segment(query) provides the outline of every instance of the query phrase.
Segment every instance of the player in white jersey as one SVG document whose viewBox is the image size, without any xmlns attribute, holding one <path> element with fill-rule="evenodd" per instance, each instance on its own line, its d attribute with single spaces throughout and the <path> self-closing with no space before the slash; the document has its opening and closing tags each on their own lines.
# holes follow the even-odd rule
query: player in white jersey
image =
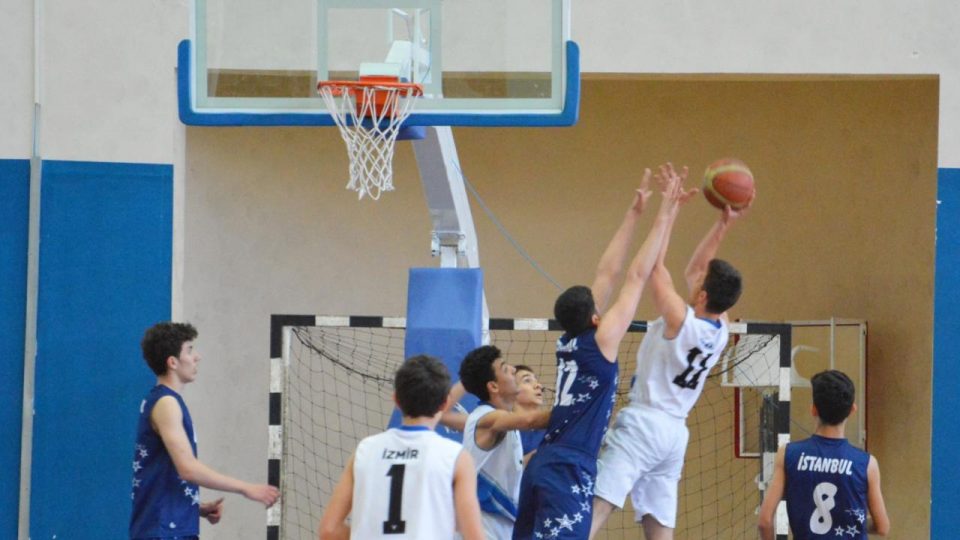
<svg viewBox="0 0 960 540">
<path fill-rule="evenodd" d="M 471 351 L 462 361 L 459 373 L 463 387 L 481 401 L 466 419 L 463 441 L 464 448 L 469 451 L 476 464 L 478 492 L 483 527 L 487 540 L 507 540 L 511 538 L 516 517 L 523 464 L 523 451 L 520 430 L 545 429 L 550 417 L 550 409 L 523 410 L 515 406 L 519 392 L 515 368 L 505 361 L 498 347 L 487 345 Z"/>
<path fill-rule="evenodd" d="M 348 463 L 320 521 L 320 540 L 370 540 L 378 538 L 400 540 L 452 540 L 458 528 L 465 540 L 484 539 L 476 493 L 476 471 L 471 457 L 459 444 L 439 436 L 434 429 L 446 404 L 450 378 L 445 366 L 440 361 L 428 356 L 417 356 L 406 361 L 397 372 L 395 380 L 395 401 L 403 415 L 402 426 L 362 440 Z M 351 517 L 351 526 L 346 524 L 347 515 Z"/>
<path fill-rule="evenodd" d="M 727 262 L 713 258 L 732 222 L 742 214 L 727 207 L 696 249 L 685 271 L 690 297 L 685 301 L 677 292 L 664 262 L 668 240 L 664 241 L 649 282 L 655 305 L 661 316 L 649 326 L 637 356 L 637 366 L 631 389 L 629 404 L 618 413 L 613 429 L 607 435 L 599 458 L 590 539 L 595 536 L 615 507 L 621 509 L 626 498 L 630 494 L 637 521 L 642 523 L 646 540 L 672 539 L 676 520 L 678 486 L 689 434 L 685 424 L 686 417 L 701 393 L 708 373 L 718 360 L 728 340 L 728 323 L 726 311 L 737 302 L 742 288 L 740 274 Z M 686 177 L 687 169 L 677 172 L 669 164 L 660 168 L 660 178 Z"/>
</svg>

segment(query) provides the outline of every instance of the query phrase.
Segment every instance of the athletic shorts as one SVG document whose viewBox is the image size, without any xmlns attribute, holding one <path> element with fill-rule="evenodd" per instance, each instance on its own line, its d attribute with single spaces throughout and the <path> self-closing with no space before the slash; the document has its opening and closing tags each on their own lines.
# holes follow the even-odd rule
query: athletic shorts
<svg viewBox="0 0 960 540">
<path fill-rule="evenodd" d="M 513 534 L 513 540 L 549 539 L 554 540 L 582 540 L 588 538 L 592 519 L 592 505 L 596 474 L 595 457 L 590 456 L 575 448 L 556 445 L 547 445 L 540 447 L 524 471 L 521 482 L 518 515 Z"/>
<path fill-rule="evenodd" d="M 689 433 L 684 421 L 658 410 L 638 405 L 628 405 L 618 413 L 613 427 L 606 436 L 599 456 L 597 484 L 595 494 L 619 508 L 623 507 L 626 496 L 630 495 L 637 522 L 641 521 L 644 515 L 650 514 L 663 526 L 675 529 L 678 498 L 678 485 L 681 475 Z"/>
</svg>

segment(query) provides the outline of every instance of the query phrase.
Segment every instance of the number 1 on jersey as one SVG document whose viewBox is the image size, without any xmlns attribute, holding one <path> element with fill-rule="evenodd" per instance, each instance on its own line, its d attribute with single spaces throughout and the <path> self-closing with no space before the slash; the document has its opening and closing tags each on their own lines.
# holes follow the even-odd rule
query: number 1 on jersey
<svg viewBox="0 0 960 540">
<path fill-rule="evenodd" d="M 383 522 L 383 534 L 401 534 L 405 533 L 405 521 L 401 519 L 403 486 L 405 470 L 405 464 L 393 464 L 387 472 L 387 476 L 391 477 L 391 481 L 389 499 L 388 520 Z"/>
</svg>

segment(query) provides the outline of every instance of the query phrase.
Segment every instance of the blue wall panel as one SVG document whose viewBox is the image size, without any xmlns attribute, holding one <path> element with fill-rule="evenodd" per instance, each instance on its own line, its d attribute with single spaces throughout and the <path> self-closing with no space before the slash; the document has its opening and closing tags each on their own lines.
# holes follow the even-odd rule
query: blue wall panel
<svg viewBox="0 0 960 540">
<path fill-rule="evenodd" d="M 125 539 L 130 511 L 131 467 L 135 426 L 140 400 L 155 380 L 140 357 L 139 342 L 145 327 L 170 317 L 172 232 L 172 165 L 157 165 L 45 161 L 43 165 L 38 332 L 31 507 L 32 538 Z"/>
<path fill-rule="evenodd" d="M 27 258 L 27 248 L 29 209 L 29 183 L 30 163 L 26 160 L 0 160 L 0 427 L 0 513 L 0 538 L 15 538 L 17 534 L 18 514 L 21 425 L 22 417 L 22 395 Z"/>
<path fill-rule="evenodd" d="M 960 379 L 960 360 L 957 356 L 955 344 L 960 340 L 960 232 L 960 169 L 940 169 L 939 173 L 936 254 L 933 386 L 933 421 L 931 497 L 931 539 L 942 540 L 957 538 L 957 527 L 954 513 L 960 505 L 960 469 L 956 465 L 956 450 L 960 445 L 960 423 L 956 418 L 960 405 L 960 394 L 957 390 L 957 384 Z"/>
</svg>

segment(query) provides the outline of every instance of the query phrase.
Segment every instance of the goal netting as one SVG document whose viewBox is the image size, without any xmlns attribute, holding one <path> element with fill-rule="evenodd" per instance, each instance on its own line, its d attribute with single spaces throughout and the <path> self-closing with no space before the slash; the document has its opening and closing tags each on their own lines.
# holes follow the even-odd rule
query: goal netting
<svg viewBox="0 0 960 540">
<path fill-rule="evenodd" d="M 381 318 L 365 318 L 362 326 L 350 325 L 348 318 L 330 324 L 317 317 L 318 324 L 284 327 L 282 357 L 273 361 L 271 423 L 280 422 L 279 429 L 272 425 L 271 470 L 278 474 L 282 496 L 279 508 L 268 516 L 268 537 L 289 540 L 315 540 L 320 516 L 348 460 L 360 439 L 384 430 L 393 412 L 393 374 L 404 359 L 404 331 L 402 318 L 386 325 Z M 768 329 L 779 325 L 758 325 L 769 333 L 751 332 L 750 325 L 734 325 L 741 334 L 725 351 L 725 357 L 711 372 L 704 393 L 688 418 L 690 437 L 682 479 L 676 539 L 739 539 L 755 536 L 756 513 L 762 494 L 757 484 L 762 472 L 762 459 L 756 459 L 766 440 L 775 447 L 777 435 L 777 388 L 761 380 L 744 386 L 744 381 L 757 376 L 757 364 L 768 364 L 770 374 L 781 371 L 779 356 L 769 354 L 779 336 Z M 533 366 L 545 388 L 545 402 L 551 402 L 556 375 L 554 349 L 559 332 L 547 330 L 547 321 L 491 320 L 490 341 L 501 349 L 510 363 Z M 617 407 L 624 406 L 636 359 L 636 352 L 643 337 L 643 323 L 637 323 L 624 340 L 619 353 L 621 373 Z M 628 502 L 624 512 L 615 512 L 606 526 L 604 538 L 612 540 L 641 538 Z M 738 380 L 739 387 L 729 385 Z"/>
</svg>

